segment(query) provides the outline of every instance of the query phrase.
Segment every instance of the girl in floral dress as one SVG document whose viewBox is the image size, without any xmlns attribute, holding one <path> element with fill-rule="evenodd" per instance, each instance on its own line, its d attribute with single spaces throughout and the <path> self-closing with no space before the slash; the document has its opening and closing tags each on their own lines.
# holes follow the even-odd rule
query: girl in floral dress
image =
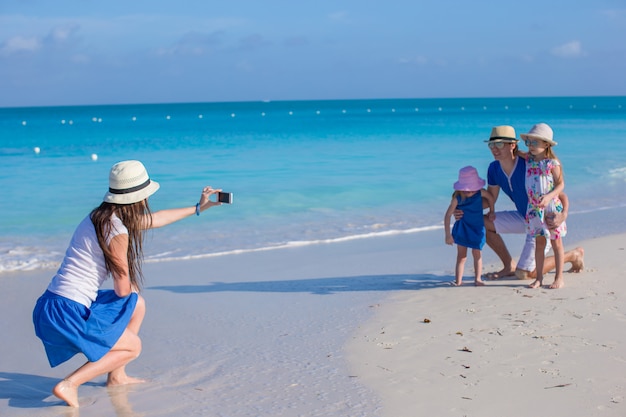
<svg viewBox="0 0 626 417">
<path fill-rule="evenodd" d="M 564 250 L 562 239 L 567 233 L 565 221 L 559 227 L 552 229 L 548 228 L 545 218 L 563 211 L 563 206 L 558 196 L 564 190 L 564 183 L 561 165 L 551 148 L 558 144 L 553 139 L 553 131 L 546 123 L 540 123 L 533 126 L 529 133 L 521 135 L 529 149 L 525 184 L 528 196 L 528 205 L 526 217 L 527 232 L 536 239 L 536 250 L 535 254 L 537 278 L 529 287 L 536 288 L 543 286 L 543 268 L 547 239 L 550 239 L 555 257 L 556 271 L 554 281 L 549 288 L 560 288 L 564 286 L 563 274 L 564 260 Z"/>
</svg>

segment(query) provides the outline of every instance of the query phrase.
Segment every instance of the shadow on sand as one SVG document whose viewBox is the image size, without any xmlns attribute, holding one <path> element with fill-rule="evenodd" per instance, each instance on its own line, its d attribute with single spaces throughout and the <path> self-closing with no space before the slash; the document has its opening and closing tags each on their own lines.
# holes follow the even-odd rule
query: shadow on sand
<svg viewBox="0 0 626 417">
<path fill-rule="evenodd" d="M 52 411 L 53 415 L 61 417 L 79 417 L 79 408 L 68 407 L 66 403 L 53 396 L 50 391 L 59 382 L 59 378 L 52 378 L 44 376 L 5 372 L 0 372 L 0 399 L 8 399 L 8 407 L 27 409 L 44 409 L 59 408 L 55 411 Z M 134 413 L 128 400 L 128 392 L 134 386 L 120 386 L 106 389 L 116 417 L 134 417 L 139 414 Z M 87 382 L 82 386 L 91 386 L 106 387 L 102 383 Z M 81 408 L 85 405 L 81 402 Z"/>
<path fill-rule="evenodd" d="M 448 276 L 439 276 L 427 274 L 418 275 L 405 274 L 401 275 L 381 275 L 306 279 L 290 280 L 264 281 L 236 282 L 231 283 L 225 282 L 214 282 L 202 285 L 180 285 L 152 286 L 147 289 L 168 291 L 178 293 L 242 292 L 293 293 L 307 293 L 321 295 L 326 295 L 343 292 L 417 290 L 447 286 L 454 277 Z"/>
</svg>

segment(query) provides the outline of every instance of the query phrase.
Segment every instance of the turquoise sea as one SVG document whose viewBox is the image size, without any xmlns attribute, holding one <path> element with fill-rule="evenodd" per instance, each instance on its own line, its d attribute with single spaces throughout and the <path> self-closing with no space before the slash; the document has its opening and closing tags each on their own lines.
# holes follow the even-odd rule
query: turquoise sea
<svg viewBox="0 0 626 417">
<path fill-rule="evenodd" d="M 149 201 L 153 210 L 195 204 L 204 184 L 234 193 L 234 205 L 224 205 L 149 234 L 146 249 L 147 261 L 191 258 L 293 245 L 317 244 L 342 239 L 368 238 L 382 234 L 415 233 L 440 227 L 460 167 L 474 164 L 484 178 L 492 157 L 485 143 L 493 125 L 512 124 L 520 135 L 539 121 L 552 125 L 558 145 L 556 151 L 563 164 L 571 217 L 617 209 L 626 206 L 626 97 L 555 97 L 543 98 L 423 99 L 217 103 L 19 108 L 0 108 L 0 272 L 57 267 L 76 224 L 100 201 L 108 187 L 108 173 L 112 164 L 124 159 L 140 159 L 161 188 Z M 580 237 L 590 236 L 592 229 L 577 232 Z M 510 207 L 502 197 L 496 207 Z M 623 221 L 615 227 L 626 229 Z"/>
</svg>

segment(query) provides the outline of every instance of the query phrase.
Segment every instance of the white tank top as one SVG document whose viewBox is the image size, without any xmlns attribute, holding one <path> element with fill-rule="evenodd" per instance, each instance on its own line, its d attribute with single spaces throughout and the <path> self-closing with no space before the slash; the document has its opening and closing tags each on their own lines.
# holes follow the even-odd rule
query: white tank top
<svg viewBox="0 0 626 417">
<path fill-rule="evenodd" d="M 49 285 L 47 290 L 75 301 L 89 308 L 96 298 L 98 290 L 109 275 L 106 269 L 104 255 L 99 245 L 94 226 L 88 215 L 79 225 L 75 231 L 62 263 L 59 269 Z M 128 234 L 128 230 L 117 216 L 113 215 L 111 220 L 112 225 L 111 232 L 106 239 L 108 245 L 112 238 L 121 234 Z"/>
</svg>

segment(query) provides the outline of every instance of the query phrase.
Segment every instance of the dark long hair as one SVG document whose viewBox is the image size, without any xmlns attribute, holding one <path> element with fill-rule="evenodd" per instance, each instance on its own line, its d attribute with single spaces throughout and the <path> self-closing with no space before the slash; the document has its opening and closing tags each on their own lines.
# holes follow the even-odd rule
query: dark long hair
<svg viewBox="0 0 626 417">
<path fill-rule="evenodd" d="M 91 220 L 94 225 L 99 245 L 104 254 L 105 264 L 108 272 L 112 274 L 124 274 L 124 266 L 116 262 L 108 245 L 106 240 L 112 229 L 111 216 L 115 214 L 122 222 L 128 230 L 128 234 L 129 240 L 127 256 L 128 266 L 128 272 L 131 284 L 136 288 L 140 289 L 143 282 L 142 266 L 143 254 L 143 242 L 145 231 L 150 228 L 152 218 L 150 209 L 146 200 L 135 203 L 126 205 L 115 204 L 104 202 L 98 207 L 93 210 L 90 215 Z"/>
</svg>

